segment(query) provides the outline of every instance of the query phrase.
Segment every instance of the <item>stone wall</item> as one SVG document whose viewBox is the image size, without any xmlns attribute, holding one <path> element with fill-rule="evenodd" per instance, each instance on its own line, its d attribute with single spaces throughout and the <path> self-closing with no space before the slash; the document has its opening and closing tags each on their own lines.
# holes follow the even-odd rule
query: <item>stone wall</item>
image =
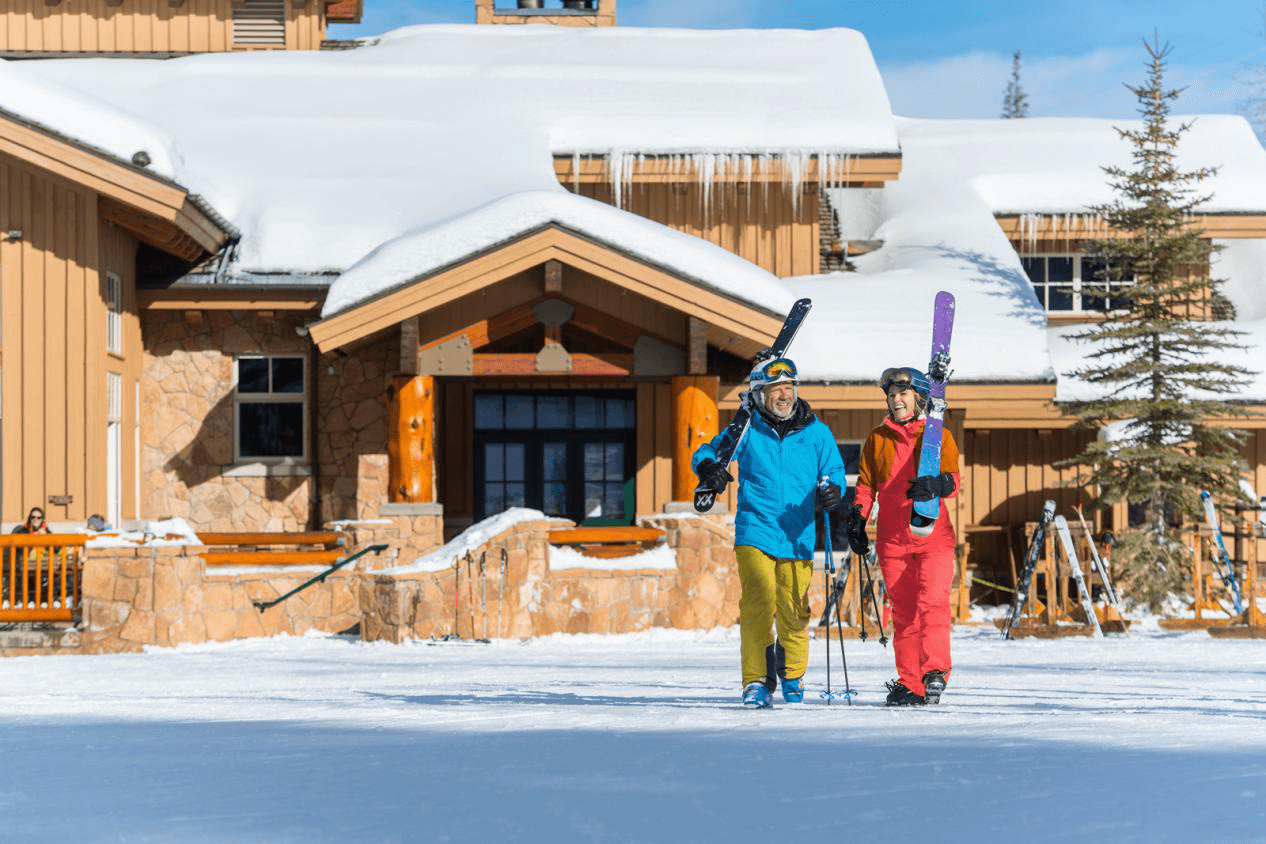
<svg viewBox="0 0 1266 844">
<path fill-rule="evenodd" d="M 490 637 L 524 638 L 559 633 L 610 633 L 639 631 L 657 627 L 696 629 L 736 624 L 740 589 L 733 551 L 733 522 L 724 515 L 668 515 L 644 519 L 644 524 L 666 530 L 666 541 L 677 554 L 677 569 L 548 569 L 548 533 L 565 525 L 557 521 L 522 522 L 469 550 L 474 565 L 467 566 L 464 555 L 442 571 L 408 573 L 388 572 L 365 576 L 361 586 L 361 602 L 366 611 L 361 636 L 368 640 L 402 641 L 411 638 L 481 638 L 486 628 Z M 501 549 L 506 551 L 507 572 L 504 587 L 500 583 Z M 484 580 L 478 577 L 478 560 L 485 560 Z M 487 600 L 481 594 L 481 584 L 486 582 Z M 454 596 L 454 585 L 460 585 L 461 594 Z"/>
<path fill-rule="evenodd" d="M 142 396 L 146 411 L 142 424 L 143 519 L 183 518 L 200 531 L 297 531 L 333 520 L 372 518 L 387 495 L 387 454 L 388 372 L 394 370 L 398 353 L 392 344 L 384 340 L 358 349 L 355 355 L 320 355 L 309 378 L 317 419 L 315 472 L 311 460 L 292 467 L 271 467 L 234 461 L 234 361 L 241 355 L 299 355 L 312 366 L 311 341 L 298 332 L 312 314 L 280 312 L 268 318 L 249 311 L 209 311 L 194 312 L 145 311 L 143 318 L 145 357 Z M 320 513 L 311 512 L 313 484 L 319 483 Z"/>
<path fill-rule="evenodd" d="M 286 633 L 297 635 L 312 629 L 336 633 L 356 626 L 362 617 L 356 591 L 360 573 L 343 569 L 276 606 L 261 612 L 251 602 L 273 600 L 311 578 L 320 569 L 306 566 L 299 570 L 207 570 L 199 546 L 92 549 L 84 556 L 81 649 L 86 653 L 137 651 L 147 645 L 168 646 L 209 641 L 221 641 Z"/>
</svg>

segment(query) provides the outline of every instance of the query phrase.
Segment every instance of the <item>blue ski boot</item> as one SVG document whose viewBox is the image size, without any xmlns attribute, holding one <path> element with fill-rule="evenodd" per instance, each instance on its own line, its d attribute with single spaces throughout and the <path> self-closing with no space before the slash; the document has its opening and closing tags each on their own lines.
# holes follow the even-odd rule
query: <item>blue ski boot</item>
<svg viewBox="0 0 1266 844">
<path fill-rule="evenodd" d="M 803 701 L 804 689 L 803 678 L 797 678 L 791 679 L 783 677 L 781 682 L 783 698 L 786 703 L 799 703 Z"/>
<path fill-rule="evenodd" d="M 742 699 L 744 706 L 755 708 L 772 708 L 772 698 L 771 693 L 764 681 L 755 681 L 746 685 L 743 691 Z"/>
</svg>

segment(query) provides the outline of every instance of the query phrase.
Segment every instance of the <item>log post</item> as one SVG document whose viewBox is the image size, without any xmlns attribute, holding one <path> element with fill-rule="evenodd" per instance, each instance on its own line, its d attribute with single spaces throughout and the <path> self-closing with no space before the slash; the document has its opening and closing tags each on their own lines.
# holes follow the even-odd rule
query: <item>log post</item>
<svg viewBox="0 0 1266 844">
<path fill-rule="evenodd" d="M 719 431 L 717 400 L 719 389 L 719 377 L 705 375 L 673 376 L 672 383 L 673 411 L 673 445 L 672 449 L 673 483 L 673 501 L 691 501 L 697 481 L 691 466 L 692 455 L 699 445 L 712 439 Z"/>
<path fill-rule="evenodd" d="M 427 503 L 435 501 L 435 451 L 436 393 L 435 376 L 394 376 L 389 407 L 388 466 L 389 486 L 389 502 Z"/>
</svg>

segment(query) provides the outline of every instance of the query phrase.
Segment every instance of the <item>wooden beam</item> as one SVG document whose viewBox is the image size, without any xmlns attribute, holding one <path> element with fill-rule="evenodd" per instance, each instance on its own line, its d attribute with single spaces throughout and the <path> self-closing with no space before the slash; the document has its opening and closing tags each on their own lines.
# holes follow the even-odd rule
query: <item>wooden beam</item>
<svg viewBox="0 0 1266 844">
<path fill-rule="evenodd" d="M 557 294 L 562 292 L 562 276 L 563 266 L 557 259 L 552 259 L 545 262 L 544 267 L 544 292 L 548 294 L 552 293 Z"/>
<path fill-rule="evenodd" d="M 707 371 L 707 327 L 705 323 L 696 317 L 692 316 L 688 318 L 687 371 L 691 375 L 704 375 Z"/>
<path fill-rule="evenodd" d="M 389 502 L 433 502 L 435 498 L 435 471 L 436 388 L 434 376 L 399 376 L 393 379 L 389 405 L 388 463 Z"/>
<path fill-rule="evenodd" d="M 674 501 L 692 500 L 697 480 L 691 465 L 693 454 L 702 443 L 711 441 L 719 431 L 717 400 L 720 379 L 716 376 L 685 375 L 672 377 L 673 406 L 672 495 Z"/>
<path fill-rule="evenodd" d="M 474 354 L 473 371 L 474 376 L 541 376 L 536 367 L 537 353 L 520 353 L 516 354 Z M 633 356 L 629 354 L 572 354 L 571 376 L 629 376 L 633 369 Z"/>
<path fill-rule="evenodd" d="M 462 335 L 466 335 L 472 349 L 478 349 L 532 327 L 538 324 L 531 305 L 524 305 L 494 316 L 476 322 L 424 344 L 421 349 L 429 349 Z"/>
<path fill-rule="evenodd" d="M 418 374 L 419 334 L 418 317 L 416 315 L 403 319 L 400 325 L 399 362 L 399 374 L 411 376 Z"/>
<path fill-rule="evenodd" d="M 828 172 L 816 155 L 809 161 L 800 177 L 802 183 L 816 183 L 824 181 L 842 186 L 880 186 L 899 177 L 902 167 L 902 158 L 899 152 L 854 155 L 844 160 L 835 169 Z M 711 175 L 713 183 L 790 183 L 793 167 L 781 156 L 737 156 L 733 167 L 728 167 L 723 160 Z M 634 184 L 663 183 L 698 183 L 703 175 L 688 157 L 667 155 L 646 155 L 636 158 L 626 177 Z M 579 184 L 610 184 L 613 180 L 608 157 L 604 155 L 573 156 L 564 154 L 554 156 L 554 167 L 557 179 L 564 186 Z"/>
<path fill-rule="evenodd" d="M 233 285 L 229 290 L 226 285 L 187 285 L 163 289 L 140 289 L 136 292 L 139 309 L 144 310 L 163 311 L 252 310 L 294 311 L 313 311 L 320 308 L 326 294 L 326 289 L 253 289 L 245 285 Z"/>
</svg>

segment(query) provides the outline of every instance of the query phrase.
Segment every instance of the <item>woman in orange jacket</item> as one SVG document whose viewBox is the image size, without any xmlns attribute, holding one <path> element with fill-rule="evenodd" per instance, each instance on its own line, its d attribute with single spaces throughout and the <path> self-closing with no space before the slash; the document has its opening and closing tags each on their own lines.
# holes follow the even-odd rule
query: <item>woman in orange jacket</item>
<svg viewBox="0 0 1266 844">
<path fill-rule="evenodd" d="M 951 614 L 950 597 L 954 566 L 955 534 L 946 506 L 941 506 L 931 534 L 920 538 L 909 531 L 913 501 L 955 497 L 959 488 L 958 448 L 948 428 L 942 432 L 940 475 L 917 476 L 930 382 L 921 371 L 908 367 L 886 369 L 881 379 L 889 415 L 869 436 L 862 449 L 855 501 L 845 515 L 845 525 L 852 551 L 863 555 L 870 550 L 865 528 L 874 504 L 878 503 L 876 550 L 892 609 L 893 644 L 898 680 L 888 683 L 887 705 L 938 704 L 951 670 L 950 641 Z"/>
</svg>

